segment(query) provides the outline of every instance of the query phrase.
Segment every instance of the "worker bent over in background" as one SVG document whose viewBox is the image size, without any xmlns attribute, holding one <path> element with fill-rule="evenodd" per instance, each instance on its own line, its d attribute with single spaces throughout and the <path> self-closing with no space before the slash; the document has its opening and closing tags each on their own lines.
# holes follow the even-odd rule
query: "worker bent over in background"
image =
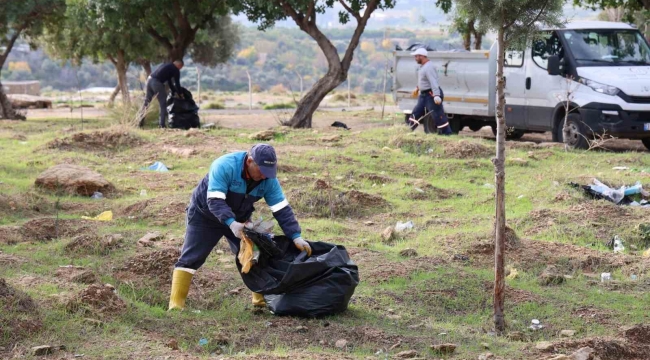
<svg viewBox="0 0 650 360">
<path fill-rule="evenodd" d="M 446 115 L 442 103 L 444 96 L 443 92 L 439 85 L 437 71 L 433 64 L 429 61 L 426 48 L 420 48 L 410 54 L 415 56 L 415 60 L 420 66 L 418 73 L 418 86 L 414 93 L 416 97 L 419 90 L 418 102 L 412 112 L 412 116 L 406 121 L 413 131 L 425 117 L 429 112 L 435 122 L 439 134 L 450 135 L 452 132 Z"/>
<path fill-rule="evenodd" d="M 274 148 L 266 144 L 257 144 L 248 152 L 236 152 L 224 155 L 213 162 L 208 173 L 194 190 L 187 211 L 187 225 L 184 243 L 180 257 L 174 268 L 169 309 L 183 309 L 193 275 L 204 263 L 209 254 L 221 238 L 225 236 L 233 253 L 238 255 L 243 228 L 247 226 L 254 211 L 254 203 L 263 198 L 269 206 L 285 235 L 292 239 L 297 248 L 311 255 L 311 247 L 301 236 L 301 229 L 276 177 L 277 169 L 277 160 Z M 253 305 L 258 306 L 266 306 L 262 294 L 253 293 Z"/>
<path fill-rule="evenodd" d="M 180 95 L 181 86 L 180 83 L 180 71 L 184 65 L 183 60 L 177 60 L 172 63 L 161 65 L 147 78 L 145 100 L 138 114 L 140 127 L 144 127 L 144 121 L 147 109 L 154 96 L 157 98 L 159 105 L 159 128 L 166 128 L 167 107 L 166 103 L 167 95 L 165 83 L 168 83 L 171 93 Z"/>
</svg>

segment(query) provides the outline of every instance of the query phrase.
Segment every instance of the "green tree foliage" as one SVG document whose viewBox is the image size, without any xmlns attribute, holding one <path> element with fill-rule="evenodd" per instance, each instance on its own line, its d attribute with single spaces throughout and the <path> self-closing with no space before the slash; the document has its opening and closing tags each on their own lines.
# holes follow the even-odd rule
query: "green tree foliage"
<svg viewBox="0 0 650 360">
<path fill-rule="evenodd" d="M 21 1 L 11 0 L 0 0 L 0 70 L 3 67 L 17 40 L 22 36 L 28 39 L 34 39 L 40 35 L 45 27 L 49 24 L 56 23 L 59 19 L 60 14 L 64 11 L 65 5 L 64 0 L 25 0 Z M 0 118 L 5 118 L 12 119 L 21 117 L 12 109 L 12 107 L 0 83 Z"/>
<path fill-rule="evenodd" d="M 43 40 L 45 47 L 54 57 L 65 60 L 69 60 L 78 65 L 87 57 L 97 64 L 108 60 L 115 66 L 118 80 L 118 88 L 121 92 L 124 103 L 129 102 L 129 94 L 127 80 L 127 71 L 130 63 L 140 60 L 153 60 L 161 58 L 159 47 L 150 36 L 131 24 L 117 11 L 104 2 L 91 0 L 67 0 L 64 20 L 50 26 Z"/>
</svg>

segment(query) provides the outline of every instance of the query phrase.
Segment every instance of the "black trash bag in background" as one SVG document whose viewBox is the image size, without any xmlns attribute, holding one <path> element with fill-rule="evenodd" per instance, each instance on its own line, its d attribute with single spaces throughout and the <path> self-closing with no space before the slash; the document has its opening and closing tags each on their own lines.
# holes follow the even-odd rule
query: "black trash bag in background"
<svg viewBox="0 0 650 360">
<path fill-rule="evenodd" d="M 347 310 L 349 302 L 359 282 L 358 268 L 350 259 L 345 247 L 323 242 L 309 242 L 312 248 L 312 256 L 308 257 L 305 252 L 300 252 L 294 245 L 292 240 L 284 236 L 274 236 L 273 240 L 280 251 L 280 255 L 273 257 L 266 253 L 262 253 L 259 262 L 252 267 L 248 274 L 241 274 L 241 265 L 237 259 L 236 264 L 246 286 L 253 292 L 263 294 L 268 307 L 274 314 L 312 318 L 336 314 Z M 245 230 L 247 236 L 252 239 L 258 237 L 254 242 L 263 241 L 266 235 Z"/>
<path fill-rule="evenodd" d="M 179 94 L 183 94 L 183 98 L 181 98 L 176 94 L 168 94 L 166 101 L 167 109 L 169 117 L 169 124 L 170 128 L 178 128 L 186 130 L 190 128 L 200 128 L 200 120 L 198 114 L 199 108 L 194 101 L 191 92 L 185 88 L 181 88 Z"/>
</svg>

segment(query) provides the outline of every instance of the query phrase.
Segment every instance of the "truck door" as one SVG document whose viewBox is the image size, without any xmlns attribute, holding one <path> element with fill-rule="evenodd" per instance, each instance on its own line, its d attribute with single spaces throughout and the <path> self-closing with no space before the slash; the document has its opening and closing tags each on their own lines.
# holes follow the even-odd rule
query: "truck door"
<svg viewBox="0 0 650 360">
<path fill-rule="evenodd" d="M 527 129 L 548 131 L 553 129 L 553 114 L 555 107 L 560 100 L 556 98 L 556 94 L 560 93 L 566 86 L 566 81 L 560 76 L 550 76 L 547 71 L 548 56 L 555 55 L 560 56 L 560 62 L 564 63 L 564 49 L 557 33 L 553 31 L 547 31 L 541 33 L 532 40 L 532 47 L 527 55 L 531 57 L 531 61 L 528 61 L 526 65 L 526 83 Z"/>
<path fill-rule="evenodd" d="M 506 104 L 505 111 L 506 123 L 507 127 L 519 128 L 523 129 L 525 125 L 526 113 L 526 97 L 525 82 L 524 51 L 514 50 L 508 50 L 505 55 L 504 74 L 506 83 L 505 90 Z"/>
</svg>

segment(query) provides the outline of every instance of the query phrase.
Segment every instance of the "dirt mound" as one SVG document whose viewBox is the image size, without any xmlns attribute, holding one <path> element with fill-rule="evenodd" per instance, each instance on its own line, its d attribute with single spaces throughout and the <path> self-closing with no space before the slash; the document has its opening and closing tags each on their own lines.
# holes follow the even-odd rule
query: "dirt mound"
<svg viewBox="0 0 650 360">
<path fill-rule="evenodd" d="M 87 270 L 82 267 L 74 266 L 64 266 L 66 267 L 61 267 L 55 272 L 55 276 L 59 277 L 71 282 L 86 284 L 92 284 L 98 282 L 99 280 L 95 273 L 91 270 Z"/>
<path fill-rule="evenodd" d="M 180 197 L 175 197 L 170 200 L 169 197 L 161 197 L 140 201 L 130 205 L 118 212 L 120 216 L 126 217 L 137 220 L 155 219 L 157 225 L 163 226 L 183 221 L 188 204 L 187 195 Z"/>
<path fill-rule="evenodd" d="M 94 284 L 89 286 L 78 294 L 76 297 L 69 302 L 67 307 L 69 312 L 76 312 L 84 307 L 90 307 L 92 312 L 107 315 L 119 313 L 127 309 L 124 301 L 118 297 L 113 286 Z"/>
<path fill-rule="evenodd" d="M 82 166 L 67 164 L 59 164 L 48 169 L 39 175 L 35 182 L 35 186 L 58 193 L 65 193 L 71 195 L 90 196 L 97 192 L 102 192 L 105 196 L 115 191 L 115 187 L 100 174 L 86 167 Z"/>
<path fill-rule="evenodd" d="M 125 131 L 95 131 L 97 132 L 83 133 L 85 132 L 76 133 L 63 139 L 56 139 L 47 144 L 47 147 L 51 149 L 70 150 L 104 151 L 107 150 L 121 150 L 139 145 L 145 142 L 140 137 Z"/>
<path fill-rule="evenodd" d="M 469 141 L 461 140 L 457 142 L 449 142 L 444 145 L 444 152 L 445 156 L 452 158 L 458 159 L 462 159 L 479 158 L 488 157 L 494 154 L 494 150 L 480 143 Z"/>
<path fill-rule="evenodd" d="M 26 263 L 27 261 L 28 260 L 21 257 L 12 256 L 14 255 L 4 254 L 1 250 L 0 253 L 0 267 L 4 267 L 7 268 L 13 265 L 18 264 Z"/>
<path fill-rule="evenodd" d="M 446 263 L 445 260 L 437 258 L 423 257 L 410 258 L 404 261 L 396 262 L 387 260 L 381 252 L 357 248 L 350 248 L 348 251 L 352 260 L 359 265 L 359 271 L 362 281 L 376 284 L 388 281 L 393 278 L 409 278 L 419 272 L 430 271 L 436 267 Z"/>
<path fill-rule="evenodd" d="M 32 217 L 39 214 L 50 214 L 54 209 L 53 204 L 46 198 L 34 192 L 27 192 L 13 195 L 4 194 L 0 194 L 0 217 L 12 216 L 25 218 Z"/>
<path fill-rule="evenodd" d="M 368 207 L 383 206 L 386 202 L 381 196 L 369 194 L 359 191 L 355 190 L 351 190 L 342 196 L 346 198 L 351 202 L 363 207 Z"/>
<path fill-rule="evenodd" d="M 23 224 L 19 231 L 23 241 L 45 241 L 54 239 L 58 237 L 74 236 L 80 234 L 88 232 L 93 232 L 92 228 L 96 226 L 89 223 L 89 222 L 82 220 L 46 218 L 41 218 L 37 219 L 33 219 Z"/>
<path fill-rule="evenodd" d="M 644 360 L 650 358 L 650 345 L 646 342 L 637 342 L 636 339 L 598 337 L 598 338 L 585 339 L 581 340 L 564 342 L 556 345 L 556 349 L 562 349 L 562 352 L 569 353 L 582 348 L 587 347 L 594 350 L 593 354 L 603 360 L 618 360 L 622 359 L 637 360 Z"/>
<path fill-rule="evenodd" d="M 0 346 L 7 347 L 23 338 L 31 335 L 39 331 L 42 327 L 42 323 L 40 319 L 36 303 L 26 294 L 8 285 L 4 279 L 0 278 L 0 310 L 0 342 Z"/>
<path fill-rule="evenodd" d="M 432 137 L 420 138 L 410 134 L 406 135 L 401 134 L 394 137 L 389 141 L 389 145 L 400 149 L 406 152 L 419 155 L 425 155 L 423 154 L 433 153 L 435 148 L 440 145 Z"/>
<path fill-rule="evenodd" d="M 388 204 L 382 197 L 365 193 L 355 190 L 344 192 L 334 189 L 327 191 L 317 190 L 312 187 L 305 189 L 293 189 L 288 192 L 287 196 L 290 201 L 292 207 L 299 213 L 305 216 L 322 217 L 330 217 L 332 214 L 337 217 L 360 217 L 366 215 L 383 211 Z"/>
<path fill-rule="evenodd" d="M 375 183 L 381 184 L 385 184 L 390 183 L 394 181 L 395 180 L 391 178 L 386 176 L 376 174 L 368 173 L 367 174 L 363 174 L 359 175 L 360 178 L 368 180 Z"/>
<path fill-rule="evenodd" d="M 278 164 L 278 173 L 295 173 L 300 171 L 300 168 L 297 167 L 292 165 L 282 164 Z"/>
<path fill-rule="evenodd" d="M 174 264 L 177 262 L 181 252 L 176 248 L 166 248 L 160 250 L 137 255 L 127 260 L 125 264 L 120 270 L 120 272 L 126 272 L 132 275 L 141 276 L 146 276 L 152 278 L 162 279 L 171 281 L 171 276 Z"/>
<path fill-rule="evenodd" d="M 20 232 L 21 228 L 17 226 L 0 226 L 0 244 L 12 245 L 22 241 L 22 236 Z"/>
<path fill-rule="evenodd" d="M 122 235 L 118 234 L 108 235 L 100 237 L 92 233 L 76 235 L 64 248 L 64 252 L 68 254 L 104 255 L 107 255 L 112 250 L 120 247 L 123 241 Z"/>
</svg>

